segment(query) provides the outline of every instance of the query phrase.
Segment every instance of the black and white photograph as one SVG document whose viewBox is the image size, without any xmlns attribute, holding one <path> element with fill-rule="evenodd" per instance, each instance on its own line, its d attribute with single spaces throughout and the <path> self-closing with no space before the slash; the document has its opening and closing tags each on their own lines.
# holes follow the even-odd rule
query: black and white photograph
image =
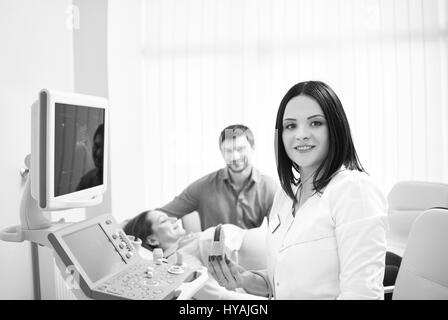
<svg viewBox="0 0 448 320">
<path fill-rule="evenodd" d="M 0 0 L 0 159 L 0 300 L 138 300 L 151 306 L 163 305 L 175 319 L 251 317 L 264 320 L 278 317 L 281 301 L 379 300 L 391 306 L 397 300 L 448 300 L 448 0 Z"/>
</svg>

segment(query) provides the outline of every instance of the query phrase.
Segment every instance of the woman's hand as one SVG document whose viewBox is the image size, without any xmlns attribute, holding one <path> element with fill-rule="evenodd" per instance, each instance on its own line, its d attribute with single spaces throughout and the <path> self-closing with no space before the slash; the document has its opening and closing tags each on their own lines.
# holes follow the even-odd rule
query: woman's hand
<svg viewBox="0 0 448 320">
<path fill-rule="evenodd" d="M 237 288 L 244 288 L 245 282 L 246 284 L 248 279 L 254 275 L 252 273 L 246 270 L 233 261 L 237 260 L 233 252 L 233 259 L 229 259 L 226 255 L 213 256 L 209 256 L 209 260 L 208 267 L 209 271 L 212 275 L 218 282 L 222 286 L 229 290 L 234 290 Z"/>
<path fill-rule="evenodd" d="M 234 290 L 237 288 L 243 288 L 247 292 L 252 294 L 266 297 L 270 295 L 270 289 L 265 279 L 259 274 L 249 271 L 248 271 L 236 263 L 237 253 L 233 251 L 231 260 L 226 256 L 228 255 L 209 256 L 208 268 L 213 277 L 217 280 L 219 284 L 229 290 Z"/>
</svg>

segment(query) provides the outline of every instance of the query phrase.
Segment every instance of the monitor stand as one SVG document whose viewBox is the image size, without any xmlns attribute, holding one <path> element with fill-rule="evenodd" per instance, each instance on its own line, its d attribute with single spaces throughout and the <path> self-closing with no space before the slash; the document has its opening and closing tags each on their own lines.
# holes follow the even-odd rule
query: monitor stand
<svg viewBox="0 0 448 320">
<path fill-rule="evenodd" d="M 0 240 L 11 242 L 22 242 L 26 240 L 51 248 L 52 247 L 48 239 L 48 234 L 68 225 L 63 218 L 54 224 L 47 218 L 39 207 L 36 200 L 31 196 L 31 175 L 28 168 L 30 167 L 30 153 L 25 157 L 25 161 L 26 182 L 20 205 L 20 223 L 22 224 L 6 228 L 0 231 Z"/>
</svg>

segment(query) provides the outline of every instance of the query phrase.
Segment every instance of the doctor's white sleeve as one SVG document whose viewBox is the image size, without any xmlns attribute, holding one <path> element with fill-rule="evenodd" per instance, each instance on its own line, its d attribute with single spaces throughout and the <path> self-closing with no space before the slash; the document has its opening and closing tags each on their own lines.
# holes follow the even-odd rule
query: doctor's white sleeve
<svg viewBox="0 0 448 320">
<path fill-rule="evenodd" d="M 340 293 L 337 299 L 384 299 L 384 293 L 383 282 L 385 267 L 387 216 L 387 202 L 380 190 L 369 180 L 368 176 L 358 175 L 342 182 L 337 188 L 338 192 L 333 193 L 331 202 L 332 208 L 332 217 L 335 224 L 336 241 L 338 242 Z"/>
</svg>

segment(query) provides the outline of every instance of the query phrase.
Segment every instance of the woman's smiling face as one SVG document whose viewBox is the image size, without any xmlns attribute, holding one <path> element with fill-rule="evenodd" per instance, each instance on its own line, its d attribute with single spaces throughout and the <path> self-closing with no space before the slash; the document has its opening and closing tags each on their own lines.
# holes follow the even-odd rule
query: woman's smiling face
<svg viewBox="0 0 448 320">
<path fill-rule="evenodd" d="M 187 232 L 178 224 L 178 218 L 168 217 L 166 213 L 159 211 L 155 210 L 149 212 L 146 218 L 152 222 L 152 226 L 153 234 L 149 237 L 157 241 L 162 248 L 166 247 L 175 242 Z"/>
<path fill-rule="evenodd" d="M 282 138 L 285 150 L 288 156 L 295 164 L 299 166 L 304 177 L 306 178 L 315 171 L 326 157 L 328 153 L 329 143 L 329 135 L 327 123 L 321 107 L 313 98 L 305 95 L 301 95 L 291 99 L 286 106 L 283 117 L 282 130 Z"/>
</svg>

